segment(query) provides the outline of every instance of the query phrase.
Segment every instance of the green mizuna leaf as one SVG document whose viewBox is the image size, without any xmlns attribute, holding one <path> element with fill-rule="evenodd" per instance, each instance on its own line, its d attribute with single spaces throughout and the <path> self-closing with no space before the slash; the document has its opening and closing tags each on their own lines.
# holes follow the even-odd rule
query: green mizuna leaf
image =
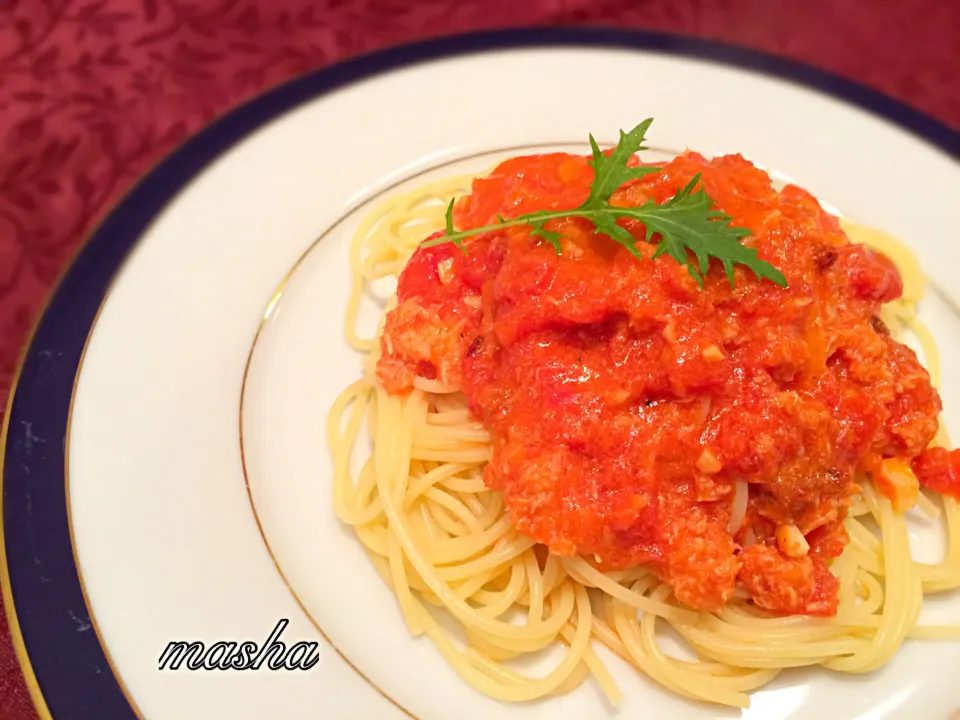
<svg viewBox="0 0 960 720">
<path fill-rule="evenodd" d="M 562 249 L 560 242 L 562 234 L 557 232 L 548 230 L 544 228 L 545 220 L 531 220 L 529 224 L 531 225 L 531 234 L 542 238 L 554 247 L 554 248 L 559 255 Z"/>
<path fill-rule="evenodd" d="M 776 267 L 758 257 L 757 250 L 743 245 L 740 240 L 752 234 L 748 229 L 731 226 L 729 216 L 713 208 L 713 203 L 702 186 L 697 190 L 701 175 L 696 176 L 670 200 L 662 204 L 649 200 L 640 207 L 613 207 L 609 202 L 612 195 L 626 183 L 660 171 L 657 167 L 628 167 L 628 160 L 643 147 L 646 132 L 653 120 L 649 118 L 625 134 L 622 130 L 617 146 L 607 155 L 602 152 L 591 134 L 592 158 L 587 162 L 595 169 L 588 199 L 578 209 L 534 212 L 508 220 L 498 216 L 498 224 L 462 231 L 455 231 L 452 218 L 453 200 L 447 208 L 444 236 L 422 243 L 423 248 L 451 242 L 464 249 L 463 240 L 486 232 L 524 225 L 529 226 L 531 234 L 550 244 L 558 253 L 562 252 L 562 234 L 544 227 L 551 220 L 569 217 L 580 217 L 590 221 L 598 233 L 608 236 L 638 258 L 642 258 L 634 238 L 618 221 L 622 219 L 633 219 L 645 224 L 648 240 L 660 235 L 653 258 L 668 255 L 685 267 L 701 288 L 712 258 L 720 262 L 732 287 L 734 283 L 734 267 L 741 265 L 751 270 L 758 279 L 767 279 L 782 287 L 787 287 L 787 279 Z"/>
<path fill-rule="evenodd" d="M 613 193 L 627 182 L 659 171 L 658 167 L 628 167 L 627 163 L 632 156 L 645 148 L 643 144 L 646 132 L 653 121 L 650 117 L 625 134 L 621 129 L 618 144 L 608 156 L 601 152 L 593 136 L 588 136 L 594 157 L 588 162 L 593 168 L 595 173 L 588 198 L 581 207 L 585 208 L 609 207 L 608 202 Z"/>
</svg>

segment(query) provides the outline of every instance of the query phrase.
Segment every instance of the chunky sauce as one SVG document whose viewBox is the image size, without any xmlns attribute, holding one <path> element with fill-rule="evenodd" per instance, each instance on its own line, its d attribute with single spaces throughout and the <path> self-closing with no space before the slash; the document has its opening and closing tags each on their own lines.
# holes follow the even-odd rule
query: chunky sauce
<svg viewBox="0 0 960 720">
<path fill-rule="evenodd" d="M 684 267 L 665 255 L 653 261 L 643 225 L 626 223 L 645 259 L 639 260 L 581 219 L 556 220 L 551 228 L 563 234 L 561 255 L 523 227 L 482 235 L 466 242 L 467 255 L 449 244 L 416 251 L 398 282 L 398 306 L 387 318 L 377 376 L 390 393 L 406 392 L 417 374 L 464 389 L 471 410 L 492 434 L 494 452 L 483 477 L 490 488 L 501 491 L 516 527 L 557 554 L 585 554 L 606 570 L 647 563 L 688 607 L 717 610 L 731 597 L 738 582 L 759 606 L 782 613 L 833 615 L 837 606 L 837 583 L 824 564 L 849 541 L 842 526 L 858 472 L 875 472 L 886 457 L 913 464 L 926 485 L 957 487 L 953 467 L 944 457 L 921 456 L 936 431 L 940 400 L 913 352 L 890 337 L 879 318 L 880 304 L 898 298 L 903 288 L 895 267 L 884 257 L 847 240 L 835 219 L 801 188 L 773 189 L 767 175 L 737 155 L 708 160 L 689 152 L 616 192 L 613 203 L 627 205 L 667 201 L 697 173 L 717 206 L 755 234 L 743 240 L 787 275 L 785 290 L 737 266 L 734 291 L 719 266 L 711 268 L 702 291 Z M 537 210 L 574 208 L 587 198 L 593 170 L 581 156 L 551 154 L 507 160 L 457 203 L 454 216 L 458 228 L 469 229 Z M 788 526 L 805 536 L 809 552 L 786 553 L 776 531 Z M 743 523 L 730 525 L 739 480 L 749 484 L 749 500 Z"/>
</svg>

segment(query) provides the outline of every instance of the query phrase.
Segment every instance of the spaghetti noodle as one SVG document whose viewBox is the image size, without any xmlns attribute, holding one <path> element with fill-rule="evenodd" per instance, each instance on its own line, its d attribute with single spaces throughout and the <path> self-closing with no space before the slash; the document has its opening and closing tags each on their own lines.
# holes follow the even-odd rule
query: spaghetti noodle
<svg viewBox="0 0 960 720">
<path fill-rule="evenodd" d="M 355 235 L 351 249 L 352 290 L 346 321 L 347 340 L 366 356 L 364 376 L 342 392 L 330 411 L 327 432 L 334 463 L 334 507 L 339 518 L 354 529 L 379 573 L 395 593 L 411 636 L 427 635 L 457 672 L 477 690 L 502 701 L 520 702 L 571 691 L 591 676 L 614 704 L 622 694 L 595 649 L 598 642 L 673 693 L 696 700 L 747 708 L 750 692 L 770 682 L 784 668 L 817 665 L 845 673 L 866 673 L 888 662 L 906 638 L 960 638 L 960 626 L 925 626 L 917 624 L 924 595 L 960 587 L 960 507 L 952 497 L 921 495 L 919 506 L 945 526 L 948 552 L 939 564 L 923 564 L 911 558 L 906 520 L 866 478 L 858 479 L 863 491 L 844 522 L 851 541 L 829 567 L 839 582 L 839 606 L 835 617 L 776 616 L 736 596 L 717 612 L 694 611 L 677 603 L 669 586 L 644 566 L 603 572 L 593 559 L 550 554 L 514 527 L 501 495 L 487 488 L 481 473 L 491 454 L 491 434 L 469 413 L 464 394 L 438 380 L 418 377 L 408 395 L 391 395 L 378 385 L 375 372 L 383 321 L 375 337 L 363 338 L 355 331 L 362 296 L 371 283 L 398 276 L 424 237 L 443 226 L 447 199 L 469 191 L 472 175 L 438 181 L 388 200 L 367 217 Z M 925 280 L 911 254 L 888 236 L 844 222 L 851 239 L 877 247 L 896 262 L 904 282 L 903 298 L 885 306 L 883 317 L 895 338 L 911 331 L 921 342 L 934 385 L 939 382 L 939 358 L 930 334 L 915 315 Z M 563 656 L 547 674 L 521 674 L 517 660 L 539 658 L 543 649 L 564 647 Z M 350 462 L 366 421 L 374 449 L 354 478 Z M 676 657 L 663 645 L 662 627 L 669 626 L 690 646 L 689 658 Z M 453 617 L 460 631 L 449 633 L 431 608 Z M 943 429 L 935 442 L 948 443 Z"/>
</svg>

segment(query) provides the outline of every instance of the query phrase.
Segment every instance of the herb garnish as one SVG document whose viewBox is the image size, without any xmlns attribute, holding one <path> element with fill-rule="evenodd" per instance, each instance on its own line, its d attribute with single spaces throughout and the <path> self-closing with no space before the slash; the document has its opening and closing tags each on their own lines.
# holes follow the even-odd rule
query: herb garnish
<svg viewBox="0 0 960 720">
<path fill-rule="evenodd" d="M 739 240 L 752 234 L 748 229 L 730 226 L 730 216 L 712 208 L 712 201 L 703 188 L 695 189 L 700 180 L 699 173 L 669 201 L 659 205 L 651 199 L 640 207 L 615 207 L 609 204 L 610 197 L 626 182 L 660 171 L 658 167 L 628 167 L 627 162 L 636 152 L 646 149 L 642 144 L 652 119 L 647 119 L 625 134 L 621 129 L 619 143 L 609 155 L 602 153 L 593 136 L 589 138 L 593 156 L 589 162 L 595 173 L 587 200 L 579 207 L 569 210 L 533 212 L 507 220 L 499 217 L 497 224 L 461 231 L 455 231 L 452 218 L 454 199 L 447 208 L 445 235 L 422 243 L 424 248 L 451 242 L 462 248 L 464 239 L 488 232 L 524 225 L 531 226 L 531 234 L 542 238 L 561 253 L 561 234 L 546 228 L 545 223 L 558 218 L 581 217 L 590 221 L 598 233 L 607 235 L 637 257 L 643 258 L 635 245 L 635 238 L 616 222 L 620 219 L 632 218 L 643 223 L 649 234 L 659 234 L 660 238 L 652 258 L 667 254 L 685 267 L 701 288 L 712 257 L 721 262 L 732 287 L 734 287 L 734 266 L 739 264 L 749 268 L 759 280 L 765 278 L 782 287 L 787 287 L 787 279 L 775 266 L 758 258 L 756 249 L 743 246 Z M 693 263 L 688 251 L 697 259 Z"/>
</svg>

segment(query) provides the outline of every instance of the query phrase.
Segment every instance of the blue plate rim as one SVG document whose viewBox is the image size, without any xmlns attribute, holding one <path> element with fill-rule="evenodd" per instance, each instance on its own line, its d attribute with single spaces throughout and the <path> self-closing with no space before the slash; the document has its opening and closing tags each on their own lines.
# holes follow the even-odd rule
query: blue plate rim
<svg viewBox="0 0 960 720">
<path fill-rule="evenodd" d="M 212 161 L 266 123 L 304 103 L 361 80 L 424 62 L 499 50 L 581 47 L 634 50 L 692 58 L 758 72 L 830 95 L 887 120 L 960 160 L 960 133 L 916 109 L 858 83 L 796 61 L 719 42 L 665 33 L 625 29 L 556 27 L 511 29 L 447 36 L 385 49 L 306 73 L 245 102 L 180 145 L 143 177 L 84 240 L 53 288 L 31 332 L 15 372 L 0 433 L 0 529 L 0 576 L 13 645 L 40 718 L 142 718 L 101 643 L 86 601 L 70 535 L 65 476 L 65 441 L 75 380 L 89 333 L 115 274 L 153 218 L 194 177 Z"/>
</svg>

